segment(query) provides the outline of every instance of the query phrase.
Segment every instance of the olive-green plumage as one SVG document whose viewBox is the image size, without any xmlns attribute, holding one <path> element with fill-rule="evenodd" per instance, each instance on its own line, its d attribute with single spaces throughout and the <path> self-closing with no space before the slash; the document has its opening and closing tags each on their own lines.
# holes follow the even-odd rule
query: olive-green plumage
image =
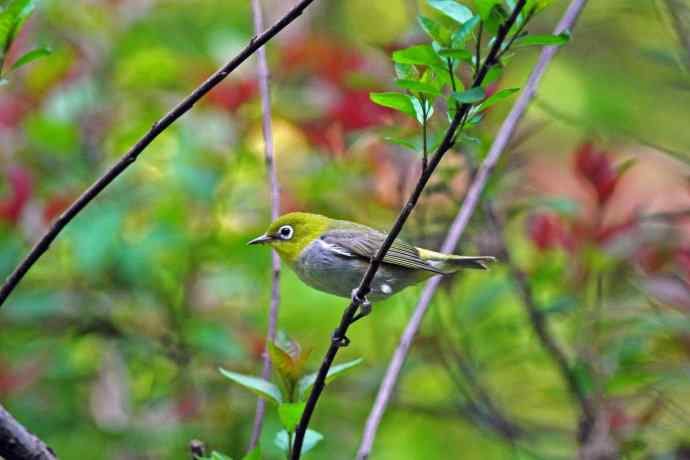
<svg viewBox="0 0 690 460">
<path fill-rule="evenodd" d="M 305 283 L 319 290 L 348 298 L 361 280 L 371 260 L 386 238 L 386 234 L 357 223 L 341 220 L 336 220 L 317 214 L 295 212 L 281 216 L 271 224 L 265 234 L 251 241 L 250 244 L 264 243 L 272 246 L 284 262 L 292 268 Z M 372 300 L 383 299 L 411 285 L 438 274 L 451 274 L 462 268 L 487 269 L 487 263 L 493 261 L 494 257 L 450 255 L 415 247 L 397 238 L 387 253 L 372 283 L 372 290 L 369 296 Z"/>
</svg>

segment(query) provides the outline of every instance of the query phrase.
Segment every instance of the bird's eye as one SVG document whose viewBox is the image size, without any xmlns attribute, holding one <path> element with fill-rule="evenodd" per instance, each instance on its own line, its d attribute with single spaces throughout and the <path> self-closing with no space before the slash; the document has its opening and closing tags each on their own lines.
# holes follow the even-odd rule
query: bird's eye
<svg viewBox="0 0 690 460">
<path fill-rule="evenodd" d="M 279 232 L 280 238 L 284 240 L 288 240 L 292 238 L 293 234 L 293 229 L 292 227 L 288 225 L 283 225 L 285 226 L 280 227 Z"/>
</svg>

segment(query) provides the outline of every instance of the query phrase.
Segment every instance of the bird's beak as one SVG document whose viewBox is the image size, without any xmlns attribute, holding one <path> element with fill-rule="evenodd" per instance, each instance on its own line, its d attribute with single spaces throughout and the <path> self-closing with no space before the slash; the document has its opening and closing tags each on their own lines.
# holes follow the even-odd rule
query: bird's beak
<svg viewBox="0 0 690 460">
<path fill-rule="evenodd" d="M 264 234 L 252 240 L 247 243 L 248 245 L 261 244 L 265 244 L 273 240 L 273 239 L 274 238 L 269 235 Z"/>
</svg>

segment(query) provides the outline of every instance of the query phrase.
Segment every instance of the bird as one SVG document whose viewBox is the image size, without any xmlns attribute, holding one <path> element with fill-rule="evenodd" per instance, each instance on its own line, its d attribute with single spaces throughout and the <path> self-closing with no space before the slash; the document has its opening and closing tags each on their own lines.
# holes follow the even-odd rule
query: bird
<svg viewBox="0 0 690 460">
<path fill-rule="evenodd" d="M 361 224 L 344 220 L 332 219 L 322 215 L 303 212 L 292 212 L 281 216 L 271 223 L 265 233 L 249 241 L 249 245 L 265 244 L 271 246 L 304 283 L 320 291 L 348 298 L 354 297 L 358 287 L 370 263 L 386 238 L 387 234 Z M 360 316 L 366 316 L 371 310 L 371 301 L 381 301 L 412 285 L 436 275 L 448 275 L 464 268 L 485 270 L 496 258 L 489 256 L 465 256 L 446 254 L 414 246 L 400 239 L 396 239 L 386 254 L 371 284 L 371 290 L 365 299 L 361 299 L 362 306 Z"/>
</svg>

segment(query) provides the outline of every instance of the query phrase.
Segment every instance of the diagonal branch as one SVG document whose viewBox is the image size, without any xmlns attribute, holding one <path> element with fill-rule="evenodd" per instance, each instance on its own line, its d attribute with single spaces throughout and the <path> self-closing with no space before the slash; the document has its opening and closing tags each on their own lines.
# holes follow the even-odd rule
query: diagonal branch
<svg viewBox="0 0 690 460">
<path fill-rule="evenodd" d="M 507 266 L 511 277 L 515 283 L 532 327 L 540 342 L 556 365 L 572 396 L 580 407 L 581 415 L 578 439 L 582 442 L 587 440 L 594 426 L 596 414 L 591 399 L 586 395 L 586 390 L 578 379 L 570 364 L 566 353 L 558 343 L 549 327 L 546 316 L 534 297 L 532 288 L 525 272 L 520 269 L 513 260 L 507 246 L 502 226 L 491 203 L 487 202 L 485 206 L 486 215 L 498 242 L 499 246 L 500 257 Z"/>
<path fill-rule="evenodd" d="M 8 412 L 0 405 L 0 457 L 15 460 L 56 460 L 57 458 L 54 452 L 46 444 L 33 434 L 31 433 Z"/>
<path fill-rule="evenodd" d="M 486 158 L 481 165 L 468 191 L 462 206 L 455 219 L 441 248 L 441 252 L 452 253 L 455 248 L 479 202 L 481 192 L 533 97 L 546 68 L 557 52 L 558 47 L 550 46 L 544 48 L 536 65 L 529 78 L 526 86 L 502 125 Z M 413 314 L 404 331 L 399 344 L 390 362 L 367 421 L 357 456 L 358 460 L 367 459 L 372 448 L 375 437 L 384 412 L 389 401 L 407 355 L 431 301 L 440 283 L 440 277 L 434 277 L 426 285 Z M 572 0 L 564 15 L 555 30 L 556 35 L 573 27 L 587 0 Z"/>
<path fill-rule="evenodd" d="M 383 258 L 401 231 L 430 178 L 446 152 L 454 145 L 456 132 L 464 123 L 472 104 L 465 103 L 459 109 L 455 115 L 441 143 L 418 181 L 412 194 L 400 212 L 390 232 L 372 260 L 352 299 L 351 303 L 345 311 L 337 328 L 334 332 L 331 344 L 322 362 L 296 432 L 292 459 L 296 460 L 300 457 L 303 440 L 312 415 L 319 398 L 325 386 L 326 377 L 340 347 L 347 343 L 346 334 L 358 309 L 371 289 L 371 284 L 376 273 L 382 262 Z M 473 88 L 481 86 L 490 68 L 497 63 L 497 59 L 512 27 L 526 4 L 526 0 L 518 0 L 509 18 L 500 26 L 490 50 L 479 70 L 471 86 Z"/>
<path fill-rule="evenodd" d="M 302 0 L 268 30 L 253 38 L 250 42 L 238 55 L 217 71 L 178 104 L 161 119 L 154 123 L 152 127 L 124 156 L 93 184 L 57 219 L 51 227 L 40 239 L 25 258 L 7 279 L 0 290 L 0 307 L 24 276 L 38 260 L 49 248 L 51 244 L 65 227 L 70 222 L 98 195 L 133 163 L 152 141 L 179 118 L 193 107 L 198 101 L 266 43 L 301 15 L 304 10 L 315 0 Z"/>
<path fill-rule="evenodd" d="M 268 175 L 271 199 L 271 221 L 276 220 L 280 214 L 280 194 L 274 155 L 274 147 L 272 130 L 270 89 L 269 85 L 270 77 L 269 69 L 267 64 L 265 48 L 260 48 L 257 53 L 258 61 L 258 73 L 262 112 L 262 123 L 265 152 L 265 159 Z M 262 379 L 269 380 L 271 372 L 271 359 L 268 350 L 268 343 L 275 340 L 280 299 L 280 259 L 274 249 L 272 255 L 272 281 L 271 298 L 268 322 L 268 329 L 263 359 Z M 263 398 L 258 398 L 253 429 L 249 447 L 250 452 L 256 447 L 261 433 L 266 403 Z M 260 0 L 252 0 L 252 6 L 255 30 L 257 34 L 263 29 L 263 17 Z"/>
</svg>

